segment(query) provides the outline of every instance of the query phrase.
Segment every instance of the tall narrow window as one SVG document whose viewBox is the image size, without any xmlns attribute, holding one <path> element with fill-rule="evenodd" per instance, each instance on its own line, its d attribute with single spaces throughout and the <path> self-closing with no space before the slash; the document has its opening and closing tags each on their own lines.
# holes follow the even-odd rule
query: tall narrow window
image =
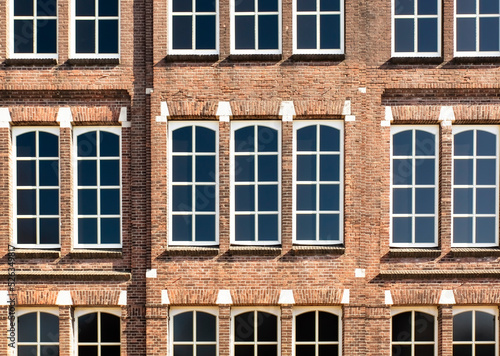
<svg viewBox="0 0 500 356">
<path fill-rule="evenodd" d="M 57 0 L 12 0 L 11 7 L 12 14 L 11 20 L 11 58 L 57 58 Z"/>
<path fill-rule="evenodd" d="M 77 222 L 78 230 L 77 247 L 100 247 L 117 248 L 121 247 L 121 180 L 120 157 L 120 130 L 111 128 L 103 129 L 91 129 L 81 127 L 74 130 L 76 137 L 77 169 Z"/>
<path fill-rule="evenodd" d="M 169 16 L 170 30 L 169 54 L 218 54 L 218 4 L 217 0 L 169 0 L 170 7 Z"/>
<path fill-rule="evenodd" d="M 343 54 L 344 30 L 344 0 L 294 0 L 293 4 L 294 8 L 294 53 L 301 54 L 317 53 L 326 54 Z"/>
<path fill-rule="evenodd" d="M 233 148 L 232 167 L 234 178 L 232 200 L 232 206 L 234 213 L 232 217 L 232 229 L 233 233 L 232 244 L 252 244 L 269 245 L 278 244 L 280 240 L 280 146 L 279 123 L 262 122 L 257 124 L 250 124 L 246 122 L 232 123 Z"/>
<path fill-rule="evenodd" d="M 102 311 L 92 312 L 81 310 L 77 310 L 75 313 L 77 324 L 75 328 L 77 345 L 77 356 L 120 356 L 120 346 L 121 324 L 120 317 L 115 313 L 106 312 Z"/>
<path fill-rule="evenodd" d="M 323 355 L 336 356 L 340 355 L 341 351 L 340 344 L 340 319 L 338 315 L 330 312 L 317 310 L 303 312 L 301 311 L 295 315 L 294 321 L 295 335 L 295 356 L 319 356 Z"/>
<path fill-rule="evenodd" d="M 294 122 L 295 134 L 294 144 L 295 151 L 294 188 L 295 198 L 295 243 L 312 244 L 338 243 L 342 242 L 342 225 L 343 187 L 341 183 L 343 176 L 343 167 L 342 150 L 343 146 L 342 123 L 338 122 L 326 122 L 319 124 L 312 124 L 308 122 Z"/>
<path fill-rule="evenodd" d="M 392 336 L 391 340 L 392 350 L 392 356 L 406 355 L 408 356 L 435 355 L 436 349 L 435 341 L 436 339 L 436 316 L 432 314 L 423 311 L 415 310 L 414 311 L 400 312 L 395 311 L 396 314 L 392 316 L 391 322 L 392 324 Z"/>
<path fill-rule="evenodd" d="M 40 311 L 32 312 L 20 311 L 17 320 L 17 356 L 50 356 L 59 356 L 59 318 L 51 312 L 44 312 Z"/>
<path fill-rule="evenodd" d="M 217 182 L 218 171 L 217 146 L 217 124 L 207 123 L 189 123 L 175 122 L 169 124 L 171 141 L 170 197 L 171 224 L 170 243 L 180 245 L 215 245 L 218 239 L 217 212 L 218 201 Z"/>
<path fill-rule="evenodd" d="M 440 56 L 441 40 L 441 23 L 440 19 L 441 7 L 441 1 L 437 0 L 393 0 L 393 56 L 398 57 L 436 57 Z"/>
<path fill-rule="evenodd" d="M 74 0 L 74 7 L 73 11 L 74 17 L 74 56 L 80 58 L 118 58 L 119 50 L 119 0 Z"/>
<path fill-rule="evenodd" d="M 245 356 L 249 355 L 256 356 L 278 356 L 278 317 L 271 313 L 260 311 L 249 311 L 234 316 L 233 334 L 234 346 L 234 356 Z"/>
<path fill-rule="evenodd" d="M 181 311 L 173 310 L 171 313 L 172 328 L 171 328 L 173 356 L 183 356 L 187 355 L 198 356 L 217 356 L 217 316 L 200 310 L 188 311 Z"/>
<path fill-rule="evenodd" d="M 392 131 L 392 219 L 392 245 L 399 246 L 412 246 L 431 247 L 437 245 L 437 179 L 438 175 L 437 144 L 436 135 L 438 131 L 438 127 L 421 127 L 393 126 Z"/>
<path fill-rule="evenodd" d="M 464 311 L 460 309 L 454 310 L 453 325 L 453 356 L 496 356 L 498 347 L 497 342 L 498 337 L 497 332 L 497 313 L 493 310 L 485 309 L 481 310 L 472 310 Z"/>
<path fill-rule="evenodd" d="M 18 247 L 49 248 L 59 246 L 59 129 L 46 128 L 42 129 L 35 129 L 15 128 L 14 133 L 16 160 L 16 194 L 15 198 L 16 228 L 16 241 Z"/>
<path fill-rule="evenodd" d="M 500 9 L 498 0 L 484 1 L 486 0 L 455 0 L 455 55 L 460 56 L 500 56 Z"/>
<path fill-rule="evenodd" d="M 232 52 L 236 54 L 281 54 L 281 0 L 231 0 L 232 4 L 231 8 L 232 16 L 232 42 Z"/>
<path fill-rule="evenodd" d="M 498 242 L 498 164 L 497 160 L 498 152 L 498 127 L 488 126 L 464 127 L 454 126 L 453 131 L 453 235 L 453 246 L 496 246 Z"/>
</svg>

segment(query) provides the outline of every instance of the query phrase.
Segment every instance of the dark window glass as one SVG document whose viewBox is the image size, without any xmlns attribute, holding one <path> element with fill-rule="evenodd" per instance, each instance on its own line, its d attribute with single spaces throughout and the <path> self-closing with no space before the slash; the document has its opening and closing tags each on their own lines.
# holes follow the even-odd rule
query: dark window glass
<svg viewBox="0 0 500 356">
<path fill-rule="evenodd" d="M 454 184 L 459 185 L 473 185 L 473 159 L 454 159 Z"/>
<path fill-rule="evenodd" d="M 215 182 L 216 175 L 215 166 L 215 156 L 197 156 L 195 161 L 196 167 L 196 174 L 195 178 L 197 182 Z"/>
<path fill-rule="evenodd" d="M 75 5 L 76 3 L 76 16 L 94 16 L 96 15 L 95 6 L 95 1 L 91 0 L 76 0 Z M 108 0 L 103 0 L 106 1 Z"/>
<path fill-rule="evenodd" d="M 120 218 L 101 218 L 101 244 L 120 244 Z"/>
<path fill-rule="evenodd" d="M 99 3 L 99 16 L 118 16 L 119 12 L 118 7 L 118 0 L 100 0 Z"/>
<path fill-rule="evenodd" d="M 476 12 L 476 1 L 466 0 L 456 0 L 457 12 L 457 14 L 475 14 Z"/>
<path fill-rule="evenodd" d="M 277 152 L 278 148 L 278 134 L 277 130 L 268 127 L 262 126 L 258 126 L 258 152 Z"/>
<path fill-rule="evenodd" d="M 258 18 L 258 42 L 260 50 L 270 50 L 279 48 L 278 29 L 278 15 L 259 15 Z"/>
<path fill-rule="evenodd" d="M 410 15 L 414 14 L 415 7 L 414 0 L 395 0 L 395 14 L 398 15 Z"/>
<path fill-rule="evenodd" d="M 412 155 L 413 147 L 412 141 L 413 139 L 412 134 L 412 130 L 407 130 L 393 135 L 393 156 L 408 156 Z"/>
<path fill-rule="evenodd" d="M 254 181 L 255 173 L 255 160 L 254 156 L 235 156 L 235 182 L 247 182 Z"/>
<path fill-rule="evenodd" d="M 173 0 L 173 12 L 191 12 L 192 10 L 192 1 L 180 0 Z"/>
<path fill-rule="evenodd" d="M 78 215 L 97 215 L 97 189 L 78 189 Z"/>
<path fill-rule="evenodd" d="M 476 18 L 457 18 L 457 32 L 456 36 L 457 40 L 457 51 L 476 51 Z"/>
<path fill-rule="evenodd" d="M 297 181 L 316 181 L 316 155 L 298 155 L 296 159 L 297 159 Z"/>
<path fill-rule="evenodd" d="M 97 244 L 97 218 L 78 218 L 78 243 L 83 244 Z"/>
<path fill-rule="evenodd" d="M 196 11 L 201 12 L 215 12 L 216 10 L 216 4 L 215 0 L 196 0 Z"/>
<path fill-rule="evenodd" d="M 40 215 L 59 215 L 59 193 L 58 189 L 44 189 L 39 191 L 40 203 L 39 207 L 39 211 Z"/>
<path fill-rule="evenodd" d="M 19 317 L 18 322 L 19 333 L 18 340 L 20 342 L 37 342 L 37 313 L 30 313 Z"/>
<path fill-rule="evenodd" d="M 318 327 L 319 325 L 319 341 L 323 342 L 330 341 L 338 341 L 338 316 L 330 313 L 324 312 L 318 312 L 319 322 Z"/>
<path fill-rule="evenodd" d="M 476 151 L 477 156 L 496 156 L 496 135 L 485 131 L 477 130 L 477 153 Z"/>
<path fill-rule="evenodd" d="M 455 134 L 453 143 L 454 149 L 454 156 L 472 156 L 473 154 L 474 131 L 472 130 L 467 131 Z"/>
<path fill-rule="evenodd" d="M 316 138 L 316 125 L 305 127 L 297 130 L 297 151 L 316 151 L 317 147 Z"/>
<path fill-rule="evenodd" d="M 39 157 L 59 157 L 58 150 L 58 136 L 56 135 L 39 131 Z"/>
<path fill-rule="evenodd" d="M 118 35 L 119 31 L 118 26 L 118 20 L 99 20 L 99 53 L 118 53 L 118 49 L 119 45 L 118 40 Z"/>
<path fill-rule="evenodd" d="M 415 185 L 433 185 L 435 182 L 435 159 L 415 159 Z"/>
<path fill-rule="evenodd" d="M 59 177 L 58 160 L 44 160 L 39 162 L 39 186 L 59 186 Z"/>
<path fill-rule="evenodd" d="M 331 185 L 321 184 L 320 187 L 320 210 L 330 210 L 335 211 L 339 210 L 339 185 Z"/>
<path fill-rule="evenodd" d="M 120 177 L 119 160 L 100 160 L 100 182 L 101 186 L 116 186 L 120 184 Z"/>
<path fill-rule="evenodd" d="M 296 335 L 296 341 L 315 341 L 315 331 L 316 319 L 315 312 L 308 312 L 297 316 L 295 321 Z"/>
<path fill-rule="evenodd" d="M 320 11 L 340 11 L 340 1 L 342 0 L 320 0 Z"/>
<path fill-rule="evenodd" d="M 411 214 L 412 210 L 412 188 L 403 188 L 401 189 L 393 189 L 393 214 Z"/>
<path fill-rule="evenodd" d="M 418 52 L 438 52 L 438 18 L 422 18 L 418 20 Z"/>
<path fill-rule="evenodd" d="M 479 21 L 479 32 L 480 36 L 479 41 L 479 51 L 499 51 L 499 18 L 497 17 L 495 18 L 481 18 Z"/>
<path fill-rule="evenodd" d="M 261 182 L 272 182 L 278 180 L 278 159 L 277 155 L 264 155 L 258 157 L 258 180 Z"/>
<path fill-rule="evenodd" d="M 395 48 L 396 52 L 413 52 L 415 47 L 414 46 L 414 32 L 415 34 L 414 25 L 414 19 L 399 18 L 395 20 Z"/>
<path fill-rule="evenodd" d="M 433 214 L 435 211 L 434 205 L 435 199 L 435 192 L 434 188 L 415 188 L 415 214 Z"/>
<path fill-rule="evenodd" d="M 14 16 L 32 16 L 34 15 L 33 10 L 34 12 L 33 5 L 33 0 L 14 0 Z"/>
<path fill-rule="evenodd" d="M 59 244 L 59 218 L 42 218 L 38 221 L 40 221 L 40 244 Z"/>
<path fill-rule="evenodd" d="M 57 53 L 57 20 L 52 20 L 45 19 L 37 21 L 37 53 Z"/>
<path fill-rule="evenodd" d="M 17 218 L 17 232 L 18 238 L 17 240 L 19 244 L 36 244 L 36 219 L 21 219 Z"/>
<path fill-rule="evenodd" d="M 41 356 L 59 356 L 59 347 L 56 345 L 50 345 L 48 346 L 40 346 L 40 348 Z M 34 354 L 29 354 L 32 355 Z"/>
<path fill-rule="evenodd" d="M 46 313 L 40 313 L 40 342 L 59 342 L 59 318 L 54 315 Z"/>
<path fill-rule="evenodd" d="M 331 241 L 340 239 L 339 232 L 339 214 L 320 214 L 319 219 L 319 240 Z"/>
<path fill-rule="evenodd" d="M 101 313 L 101 342 L 120 342 L 120 318 L 114 315 L 106 313 Z"/>
<path fill-rule="evenodd" d="M 96 145 L 97 139 L 97 135 L 96 131 L 84 133 L 78 136 L 77 141 L 77 151 L 78 157 L 96 157 L 97 155 Z"/>
<path fill-rule="evenodd" d="M 415 312 L 415 341 L 434 341 L 434 332 L 435 328 L 434 323 L 434 317 L 428 314 L 420 312 Z"/>
<path fill-rule="evenodd" d="M 173 156 L 173 182 L 192 182 L 192 156 Z"/>
<path fill-rule="evenodd" d="M 173 233 L 173 238 L 172 236 L 173 241 L 192 241 L 192 215 L 176 215 L 172 217 Z"/>
<path fill-rule="evenodd" d="M 16 142 L 17 146 L 17 157 L 35 157 L 36 151 L 36 147 L 35 138 L 36 132 L 28 132 L 17 136 Z"/>
<path fill-rule="evenodd" d="M 215 131 L 211 129 L 206 128 L 197 126 L 196 129 L 196 152 L 215 152 L 216 150 Z"/>
<path fill-rule="evenodd" d="M 473 218 L 453 218 L 453 231 L 454 229 L 453 242 L 456 243 L 472 243 L 472 230 Z"/>
<path fill-rule="evenodd" d="M 94 160 L 80 160 L 77 165 L 78 167 L 78 186 L 97 186 L 97 162 Z"/>
<path fill-rule="evenodd" d="M 215 212 L 216 196 L 216 187 L 213 185 L 197 185 L 195 191 L 195 211 Z"/>
<path fill-rule="evenodd" d="M 479 13 L 482 14 L 498 14 L 499 12 L 499 2 L 496 0 L 480 0 L 479 3 Z"/>
<path fill-rule="evenodd" d="M 418 9 L 418 14 L 421 15 L 437 15 L 438 11 L 438 0 L 419 0 L 417 5 Z"/>
<path fill-rule="evenodd" d="M 254 144 L 255 140 L 255 126 L 249 126 L 236 130 L 234 134 L 235 144 L 235 152 L 254 152 L 255 150 Z"/>
<path fill-rule="evenodd" d="M 235 241 L 255 241 L 255 219 L 254 215 L 236 215 L 235 218 Z"/>
<path fill-rule="evenodd" d="M 302 185 L 297 185 L 297 192 L 296 190 L 297 198 L 297 204 L 296 209 L 304 211 L 311 210 L 316 210 L 316 185 L 304 185 L 300 184 Z"/>
<path fill-rule="evenodd" d="M 259 229 L 258 234 L 258 241 L 278 241 L 278 215 L 259 215 L 258 218 Z"/>
<path fill-rule="evenodd" d="M 189 126 L 174 130 L 172 136 L 173 134 L 173 144 L 172 148 L 173 152 L 192 152 L 192 128 Z M 198 150 L 198 146 L 196 151 L 205 152 L 205 151 Z"/>
<path fill-rule="evenodd" d="M 326 126 L 320 125 L 320 151 L 340 151 L 340 132 L 338 129 Z"/>
<path fill-rule="evenodd" d="M 17 190 L 17 215 L 36 215 L 36 190 Z"/>
<path fill-rule="evenodd" d="M 320 158 L 320 177 L 319 177 L 321 181 L 339 181 L 339 161 L 340 157 L 337 155 L 321 155 Z"/>
<path fill-rule="evenodd" d="M 38 0 L 36 1 L 37 11 L 37 15 L 40 16 L 56 16 L 57 14 L 57 1 L 55 0 Z"/>
<path fill-rule="evenodd" d="M 235 0 L 235 11 L 238 12 L 250 12 L 254 11 L 254 0 Z"/>
<path fill-rule="evenodd" d="M 76 20 L 76 53 L 95 53 L 95 20 Z"/>
<path fill-rule="evenodd" d="M 411 217 L 406 218 L 397 217 L 393 217 L 393 243 L 412 243 L 412 226 Z"/>
<path fill-rule="evenodd" d="M 255 37 L 254 33 L 255 29 L 255 16 L 236 16 L 234 22 L 235 20 L 235 48 L 243 50 L 244 49 L 255 49 Z"/>
<path fill-rule="evenodd" d="M 99 132 L 100 137 L 99 148 L 101 157 L 119 157 L 119 136 L 115 134 L 103 131 Z"/>
<path fill-rule="evenodd" d="M 254 320 L 255 312 L 248 312 L 246 313 L 240 314 L 235 317 L 235 325 L 234 329 L 235 335 L 235 341 L 243 341 L 254 342 Z"/>
<path fill-rule="evenodd" d="M 489 243 L 491 244 L 495 242 L 495 217 L 476 217 L 476 243 Z"/>
<path fill-rule="evenodd" d="M 197 330 L 196 328 L 197 341 L 216 341 L 216 317 L 210 314 L 202 312 L 196 312 L 197 322 Z"/>
<path fill-rule="evenodd" d="M 297 11 L 315 11 L 316 9 L 316 0 L 296 0 L 297 2 Z"/>
<path fill-rule="evenodd" d="M 172 22 L 173 20 L 173 49 L 192 49 L 192 16 L 174 16 Z"/>
<path fill-rule="evenodd" d="M 336 49 L 340 48 L 340 15 L 320 15 L 320 49 Z"/>
<path fill-rule="evenodd" d="M 19 345 L 18 348 L 18 356 L 32 356 L 37 354 L 37 347 L 35 346 L 23 346 Z"/>
<path fill-rule="evenodd" d="M 258 211 L 278 211 L 278 185 L 258 185 Z"/>
<path fill-rule="evenodd" d="M 112 356 L 119 356 L 121 355 L 120 350 L 120 346 L 103 346 L 105 345 L 101 346 L 101 355 Z M 79 356 L 81 356 L 80 354 Z"/>
<path fill-rule="evenodd" d="M 316 32 L 316 21 L 317 17 L 314 15 L 301 15 L 297 17 L 297 49 L 316 49 L 317 43 Z"/>
<path fill-rule="evenodd" d="M 412 176 L 413 172 L 412 161 L 411 159 L 393 159 L 393 185 L 412 185 Z"/>
<path fill-rule="evenodd" d="M 196 16 L 196 49 L 201 50 L 212 50 L 216 48 L 216 19 L 215 15 L 211 16 Z"/>
<path fill-rule="evenodd" d="M 235 186 L 235 203 L 236 201 L 235 207 L 236 211 L 253 211 L 255 208 L 255 199 L 254 201 L 255 193 L 255 186 L 250 186 L 243 185 L 241 186 Z"/>
<path fill-rule="evenodd" d="M 278 0 L 258 0 L 258 11 L 261 12 L 274 12 L 278 11 Z"/>
<path fill-rule="evenodd" d="M 81 356 L 98 356 L 98 347 L 96 346 L 78 346 L 78 355 Z"/>
<path fill-rule="evenodd" d="M 14 53 L 33 53 L 33 30 L 34 32 L 33 24 L 33 20 L 14 20 Z"/>
<path fill-rule="evenodd" d="M 174 186 L 172 189 L 172 207 L 173 211 L 192 211 L 192 186 Z"/>
<path fill-rule="evenodd" d="M 296 224 L 297 228 L 296 237 L 297 240 L 316 240 L 316 214 L 310 214 L 306 215 L 304 214 L 296 215 Z"/>
<path fill-rule="evenodd" d="M 101 214 L 106 215 L 116 215 L 120 214 L 120 193 L 118 189 L 102 189 L 100 193 L 101 195 Z"/>
<path fill-rule="evenodd" d="M 197 215 L 196 218 L 196 226 L 195 241 L 215 241 L 215 228 L 216 230 L 215 221 L 215 215 Z"/>
<path fill-rule="evenodd" d="M 98 313 L 91 313 L 78 317 L 78 342 L 97 342 L 98 340 L 97 329 L 98 331 Z"/>
</svg>

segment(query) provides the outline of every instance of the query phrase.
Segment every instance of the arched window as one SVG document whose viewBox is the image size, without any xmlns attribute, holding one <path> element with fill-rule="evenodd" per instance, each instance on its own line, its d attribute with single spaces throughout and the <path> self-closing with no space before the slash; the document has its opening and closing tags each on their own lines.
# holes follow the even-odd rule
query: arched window
<svg viewBox="0 0 500 356">
<path fill-rule="evenodd" d="M 436 316 L 420 310 L 414 310 L 396 313 L 391 319 L 392 327 L 392 334 L 391 338 L 392 352 L 392 356 L 404 356 L 435 355 L 436 349 L 435 341 L 436 339 Z"/>
<path fill-rule="evenodd" d="M 59 356 L 59 319 L 57 315 L 47 312 L 40 311 L 31 312 L 20 311 L 17 318 L 17 356 L 37 355 L 42 356 Z"/>
<path fill-rule="evenodd" d="M 121 325 L 120 316 L 103 311 L 91 312 L 80 311 L 75 313 L 77 322 L 76 329 L 78 356 L 120 356 L 120 345 Z"/>
<path fill-rule="evenodd" d="M 267 356 L 278 355 L 278 316 L 267 312 L 254 310 L 235 315 L 234 317 L 233 324 L 234 356 L 245 356 L 249 355 L 256 356 Z"/>
<path fill-rule="evenodd" d="M 322 355 L 337 356 L 341 354 L 340 341 L 340 319 L 339 315 L 326 311 L 317 310 L 313 311 L 302 312 L 294 316 L 294 325 L 295 333 L 294 337 L 295 343 L 295 356 L 318 356 Z"/>
<path fill-rule="evenodd" d="M 217 356 L 217 316 L 206 312 L 197 310 L 189 311 L 174 311 L 171 312 L 171 318 L 172 324 L 171 328 L 172 338 L 172 352 L 173 356 L 182 356 L 186 355 L 199 356 Z"/>
<path fill-rule="evenodd" d="M 453 324 L 453 356 L 495 356 L 497 348 L 496 340 L 497 340 L 496 322 L 497 318 L 494 312 L 487 310 L 473 310 L 463 311 L 459 309 L 454 311 Z"/>
</svg>

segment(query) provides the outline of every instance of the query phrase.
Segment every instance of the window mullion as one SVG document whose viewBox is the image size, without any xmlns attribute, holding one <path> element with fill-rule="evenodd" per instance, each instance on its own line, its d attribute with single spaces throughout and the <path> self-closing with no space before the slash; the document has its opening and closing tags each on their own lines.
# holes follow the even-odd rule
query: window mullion
<svg viewBox="0 0 500 356">
<path fill-rule="evenodd" d="M 316 138 L 317 136 L 316 143 L 316 216 L 315 220 L 316 224 L 316 233 L 315 240 L 320 242 L 320 232 L 319 234 L 320 226 L 320 192 L 319 194 L 320 186 L 320 160 L 321 156 L 319 139 L 320 141 L 320 125 L 316 125 Z"/>
<path fill-rule="evenodd" d="M 321 18 L 320 13 L 321 15 L 320 8 L 320 0 L 317 0 L 316 5 L 316 22 L 317 20 L 316 27 L 317 36 L 316 43 L 316 50 L 320 50 L 321 48 L 320 36 L 321 32 Z"/>
<path fill-rule="evenodd" d="M 191 162 L 192 166 L 192 175 L 191 179 L 192 193 L 191 201 L 192 200 L 191 214 L 192 220 L 191 227 L 192 225 L 191 238 L 191 242 L 195 241 L 195 226 L 196 214 L 195 209 L 196 197 L 195 199 L 196 193 L 196 155 L 196 150 L 195 146 L 196 138 L 195 136 L 196 132 L 196 127 L 194 124 L 191 128 L 192 132 L 191 153 L 192 158 Z"/>
</svg>

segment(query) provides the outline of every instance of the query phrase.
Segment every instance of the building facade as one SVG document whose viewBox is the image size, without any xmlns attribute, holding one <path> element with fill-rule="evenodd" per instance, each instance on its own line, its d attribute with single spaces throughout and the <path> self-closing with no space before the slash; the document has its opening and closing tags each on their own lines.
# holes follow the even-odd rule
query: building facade
<svg viewBox="0 0 500 356">
<path fill-rule="evenodd" d="M 500 7 L 498 0 L 146 0 L 6 0 L 0 4 L 0 150 L 2 282 L 0 289 L 0 325 L 6 336 L 0 344 L 0 355 L 85 355 L 261 356 L 380 355 L 499 356 L 499 249 Z"/>
</svg>

